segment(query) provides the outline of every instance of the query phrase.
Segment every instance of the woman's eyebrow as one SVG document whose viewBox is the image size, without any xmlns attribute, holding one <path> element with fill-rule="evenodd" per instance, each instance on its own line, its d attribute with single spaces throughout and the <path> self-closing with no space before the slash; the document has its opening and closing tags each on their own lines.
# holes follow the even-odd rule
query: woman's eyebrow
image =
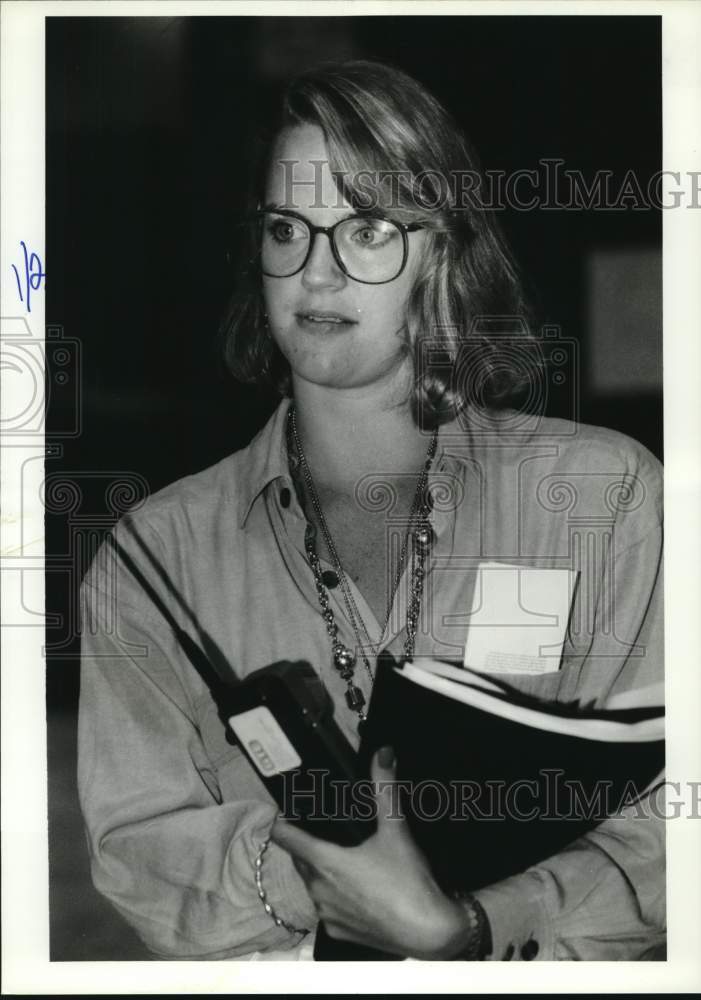
<svg viewBox="0 0 701 1000">
<path fill-rule="evenodd" d="M 264 205 L 261 211 L 268 212 L 278 212 L 282 214 L 291 213 L 305 220 L 311 225 L 313 224 L 312 220 L 308 218 L 305 214 L 297 209 L 291 209 L 280 203 L 271 202 Z M 361 211 L 354 210 L 350 207 L 343 216 L 339 220 L 366 214 Z"/>
</svg>

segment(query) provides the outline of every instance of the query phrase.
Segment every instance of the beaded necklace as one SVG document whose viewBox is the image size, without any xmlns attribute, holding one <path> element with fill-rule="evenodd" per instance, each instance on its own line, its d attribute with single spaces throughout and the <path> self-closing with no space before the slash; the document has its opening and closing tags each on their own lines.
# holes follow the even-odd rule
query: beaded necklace
<svg viewBox="0 0 701 1000">
<path fill-rule="evenodd" d="M 412 660 L 419 619 L 425 572 L 425 562 L 433 540 L 433 531 L 429 519 L 431 507 L 427 489 L 428 476 L 437 447 L 437 430 L 433 434 L 424 464 L 419 474 L 409 518 L 408 529 L 404 537 L 397 569 L 389 597 L 387 612 L 380 639 L 373 644 L 358 608 L 339 558 L 297 430 L 294 403 L 288 411 L 288 451 L 291 441 L 295 449 L 308 495 L 325 540 L 341 589 L 349 620 L 356 636 L 357 646 L 371 681 L 375 678 L 366 652 L 368 646 L 373 656 L 377 655 L 380 641 L 386 631 L 395 594 L 401 578 L 411 540 L 412 581 L 406 619 L 405 659 Z M 308 523 L 305 535 L 305 549 L 313 574 L 322 615 L 331 643 L 334 667 L 346 685 L 345 697 L 349 709 L 357 713 L 361 722 L 365 720 L 365 697 L 361 689 L 354 684 L 357 655 L 338 638 L 338 627 L 331 605 L 315 543 L 316 533 L 314 526 Z"/>
</svg>

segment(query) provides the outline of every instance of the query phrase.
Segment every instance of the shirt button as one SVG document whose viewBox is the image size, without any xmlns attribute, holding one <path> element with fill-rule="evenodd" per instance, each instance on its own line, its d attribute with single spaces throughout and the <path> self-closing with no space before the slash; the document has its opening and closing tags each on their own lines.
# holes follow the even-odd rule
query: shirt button
<svg viewBox="0 0 701 1000">
<path fill-rule="evenodd" d="M 521 947 L 521 956 L 524 961 L 529 961 L 533 959 L 537 956 L 539 949 L 539 945 L 536 939 L 530 939 Z"/>
<path fill-rule="evenodd" d="M 288 487 L 283 487 L 280 492 L 280 502 L 283 508 L 288 508 L 290 504 L 291 500 L 291 493 Z"/>
<path fill-rule="evenodd" d="M 338 576 L 335 572 L 330 570 L 327 570 L 322 573 L 322 580 L 325 586 L 329 589 L 333 589 L 337 587 L 339 582 Z"/>
<path fill-rule="evenodd" d="M 507 947 L 504 953 L 503 958 L 504 961 L 508 961 L 511 960 L 514 954 L 515 950 L 513 943 L 510 943 Z"/>
</svg>

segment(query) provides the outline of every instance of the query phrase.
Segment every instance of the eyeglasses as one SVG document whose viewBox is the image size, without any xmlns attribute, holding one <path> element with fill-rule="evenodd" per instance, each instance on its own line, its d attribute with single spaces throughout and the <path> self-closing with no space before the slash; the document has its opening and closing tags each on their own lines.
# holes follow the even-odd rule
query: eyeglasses
<svg viewBox="0 0 701 1000">
<path fill-rule="evenodd" d="M 358 282 L 370 284 L 382 284 L 395 280 L 402 272 L 408 259 L 408 243 L 407 234 L 424 228 L 420 223 L 405 224 L 378 217 L 356 215 L 343 219 L 330 227 L 312 226 L 304 217 L 291 210 L 261 210 L 256 215 L 260 228 L 259 237 L 261 271 L 265 275 L 271 277 L 290 277 L 305 268 L 312 251 L 316 234 L 328 236 L 334 258 L 340 269 L 349 277 Z"/>
</svg>

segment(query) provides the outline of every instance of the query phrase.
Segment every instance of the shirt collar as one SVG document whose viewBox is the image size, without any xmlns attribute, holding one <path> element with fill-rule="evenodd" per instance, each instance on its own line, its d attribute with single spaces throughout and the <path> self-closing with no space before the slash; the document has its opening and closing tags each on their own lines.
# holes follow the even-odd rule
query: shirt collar
<svg viewBox="0 0 701 1000">
<path fill-rule="evenodd" d="M 244 527 L 253 504 L 269 484 L 277 479 L 290 480 L 286 438 L 286 421 L 291 400 L 284 398 L 266 424 L 241 454 L 240 481 L 241 501 L 239 526 Z M 465 445 L 473 444 L 474 431 L 473 424 L 477 418 L 479 431 L 485 432 L 485 418 L 482 414 L 478 419 L 469 409 L 461 417 L 440 426 L 434 469 L 446 468 L 446 462 L 455 461 L 465 466 L 469 460 Z M 498 432 L 498 423 L 491 428 L 493 434 Z"/>
<path fill-rule="evenodd" d="M 290 403 L 290 399 L 283 399 L 266 424 L 241 454 L 240 463 L 240 490 L 241 502 L 239 518 L 239 527 L 244 528 L 253 503 L 269 484 L 279 478 L 290 479 L 286 440 L 286 420 Z"/>
<path fill-rule="evenodd" d="M 440 426 L 435 467 L 437 468 L 451 460 L 467 466 L 477 454 L 483 454 L 485 449 L 496 449 L 495 454 L 499 454 L 501 448 L 520 447 L 535 442 L 549 444 L 557 433 L 552 421 L 537 413 L 524 413 L 513 409 L 491 412 L 469 405 L 457 418 Z"/>
</svg>

